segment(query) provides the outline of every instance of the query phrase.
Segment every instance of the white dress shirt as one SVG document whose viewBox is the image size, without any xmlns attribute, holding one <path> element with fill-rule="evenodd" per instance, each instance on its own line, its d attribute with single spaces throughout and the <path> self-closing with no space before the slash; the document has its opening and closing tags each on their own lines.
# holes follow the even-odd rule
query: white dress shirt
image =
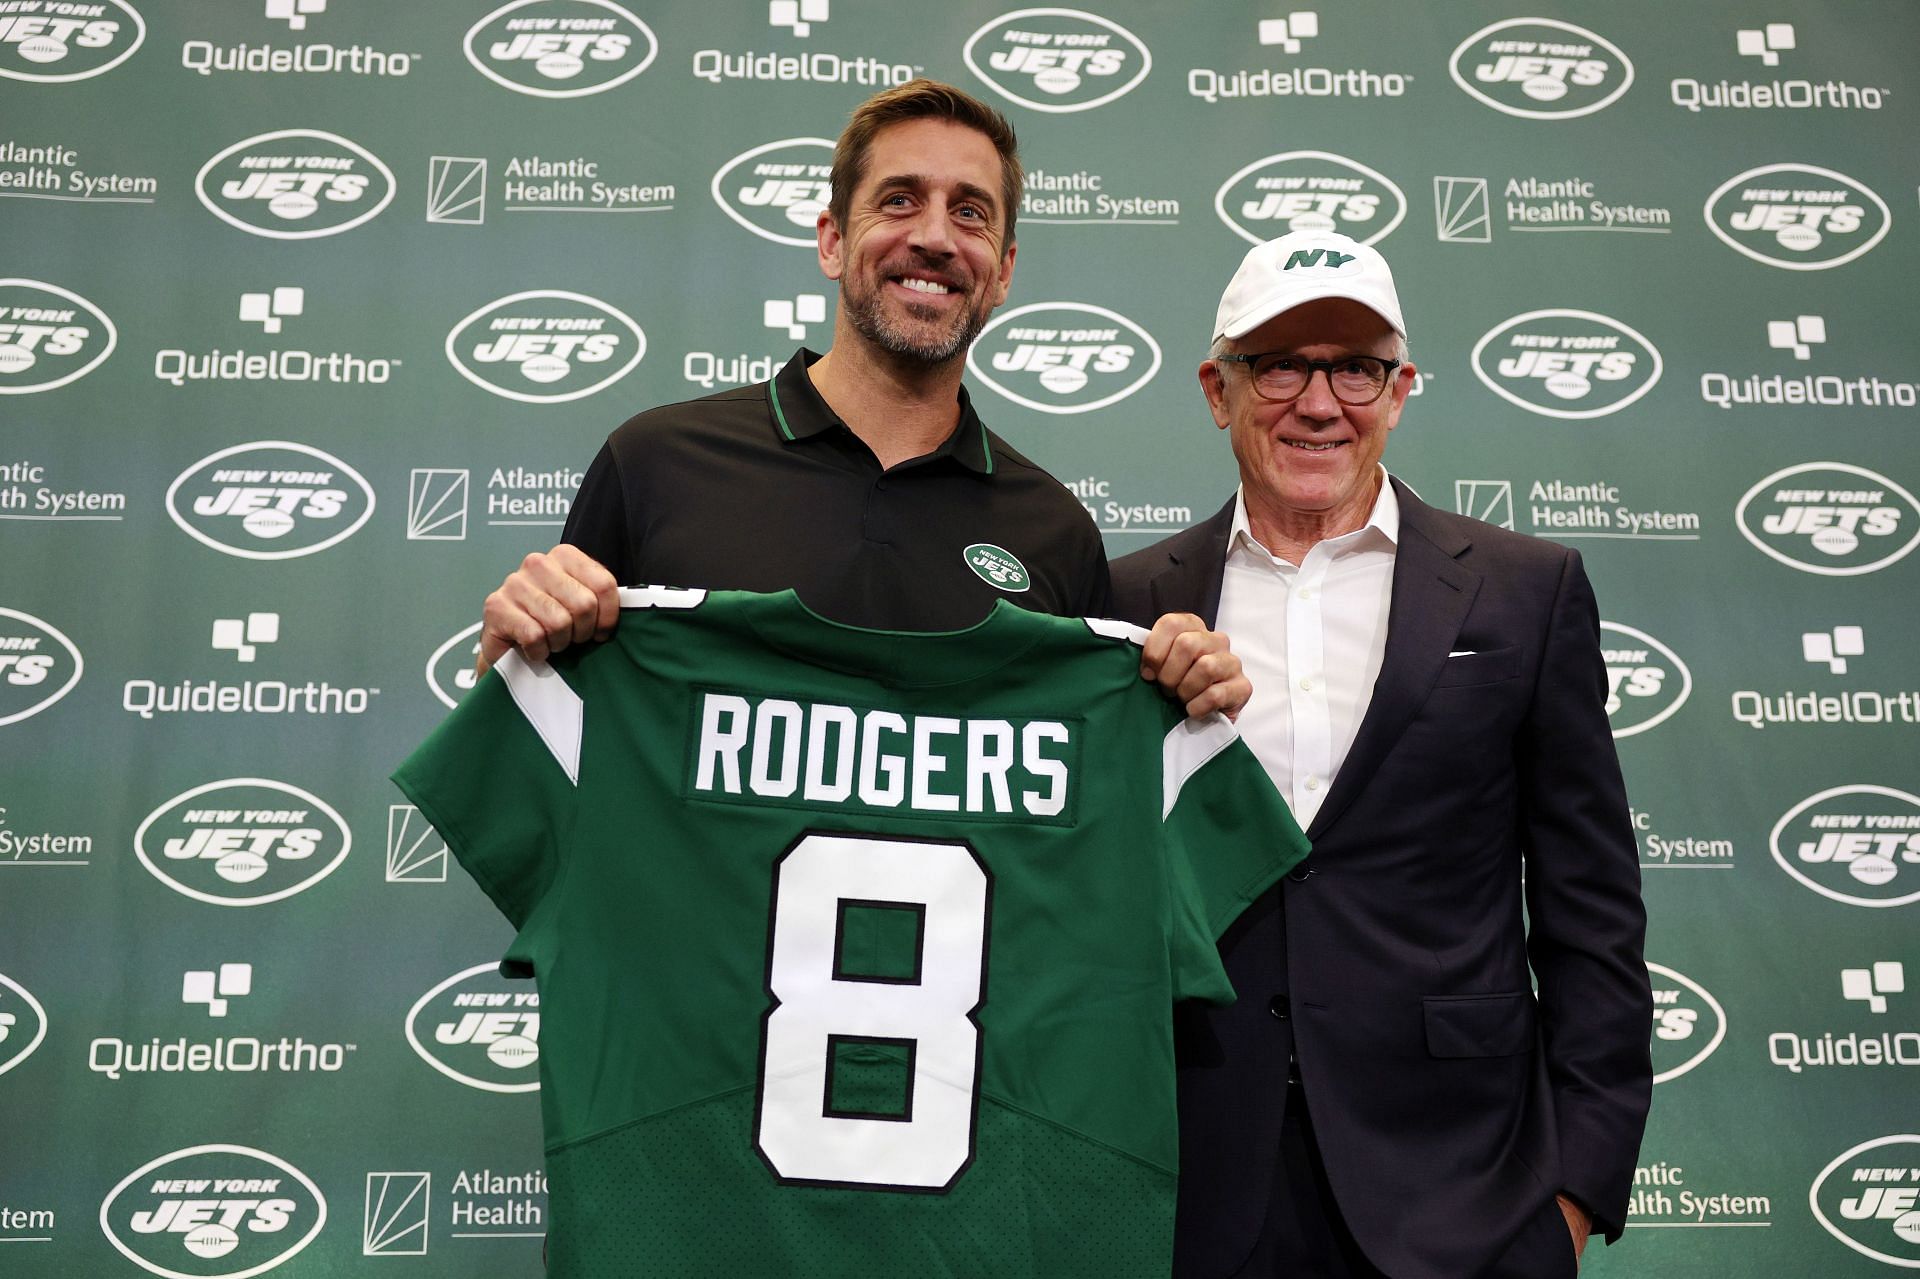
<svg viewBox="0 0 1920 1279">
<path fill-rule="evenodd" d="M 1217 629 L 1227 634 L 1255 691 L 1237 720 L 1239 731 L 1290 805 L 1301 828 L 1309 827 L 1352 745 L 1383 661 L 1399 527 L 1398 502 L 1382 468 L 1380 492 L 1365 527 L 1313 545 L 1296 566 L 1272 555 L 1251 535 L 1243 489 L 1237 495 L 1223 578 Z"/>
</svg>

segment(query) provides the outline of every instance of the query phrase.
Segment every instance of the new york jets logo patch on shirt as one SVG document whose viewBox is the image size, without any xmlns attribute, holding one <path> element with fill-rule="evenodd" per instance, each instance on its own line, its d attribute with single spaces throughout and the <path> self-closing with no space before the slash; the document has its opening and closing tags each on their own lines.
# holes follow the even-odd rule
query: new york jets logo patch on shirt
<svg viewBox="0 0 1920 1279">
<path fill-rule="evenodd" d="M 1009 551 L 989 543 L 977 543 L 966 547 L 963 557 L 969 568 L 989 584 L 1009 593 L 1027 592 L 1031 584 L 1031 579 L 1022 562 Z"/>
</svg>

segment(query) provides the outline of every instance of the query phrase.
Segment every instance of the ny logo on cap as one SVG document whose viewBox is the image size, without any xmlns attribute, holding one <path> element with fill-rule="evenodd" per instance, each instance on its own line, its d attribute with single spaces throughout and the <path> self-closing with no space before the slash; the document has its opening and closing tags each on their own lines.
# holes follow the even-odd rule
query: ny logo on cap
<svg viewBox="0 0 1920 1279">
<path fill-rule="evenodd" d="M 1337 269 L 1354 260 L 1356 255 L 1343 254 L 1334 250 L 1322 249 L 1294 250 L 1281 270 L 1289 271 L 1297 267 L 1310 267 L 1321 265 Z"/>
</svg>

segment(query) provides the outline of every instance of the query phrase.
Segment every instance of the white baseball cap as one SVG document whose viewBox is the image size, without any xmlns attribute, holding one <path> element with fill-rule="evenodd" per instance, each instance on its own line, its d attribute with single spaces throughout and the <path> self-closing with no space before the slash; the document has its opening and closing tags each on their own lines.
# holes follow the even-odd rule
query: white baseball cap
<svg viewBox="0 0 1920 1279">
<path fill-rule="evenodd" d="M 1344 235 L 1322 231 L 1299 231 L 1259 244 L 1246 254 L 1220 300 L 1212 340 L 1239 338 L 1273 318 L 1302 304 L 1325 298 L 1343 298 L 1358 302 L 1382 316 L 1403 339 L 1407 334 L 1390 268 L 1381 253 Z"/>
</svg>

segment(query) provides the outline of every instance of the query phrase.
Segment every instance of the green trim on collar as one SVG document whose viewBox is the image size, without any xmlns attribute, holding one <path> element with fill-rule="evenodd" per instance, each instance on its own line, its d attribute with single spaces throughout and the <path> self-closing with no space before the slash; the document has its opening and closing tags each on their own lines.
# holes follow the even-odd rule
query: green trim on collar
<svg viewBox="0 0 1920 1279">
<path fill-rule="evenodd" d="M 980 425 L 980 434 L 986 475 L 992 475 L 995 469 L 991 449 L 990 441 L 986 427 L 982 421 Z"/>
<path fill-rule="evenodd" d="M 796 438 L 787 424 L 778 394 L 777 377 L 768 381 L 768 393 L 776 424 L 784 439 L 791 442 Z"/>
</svg>

